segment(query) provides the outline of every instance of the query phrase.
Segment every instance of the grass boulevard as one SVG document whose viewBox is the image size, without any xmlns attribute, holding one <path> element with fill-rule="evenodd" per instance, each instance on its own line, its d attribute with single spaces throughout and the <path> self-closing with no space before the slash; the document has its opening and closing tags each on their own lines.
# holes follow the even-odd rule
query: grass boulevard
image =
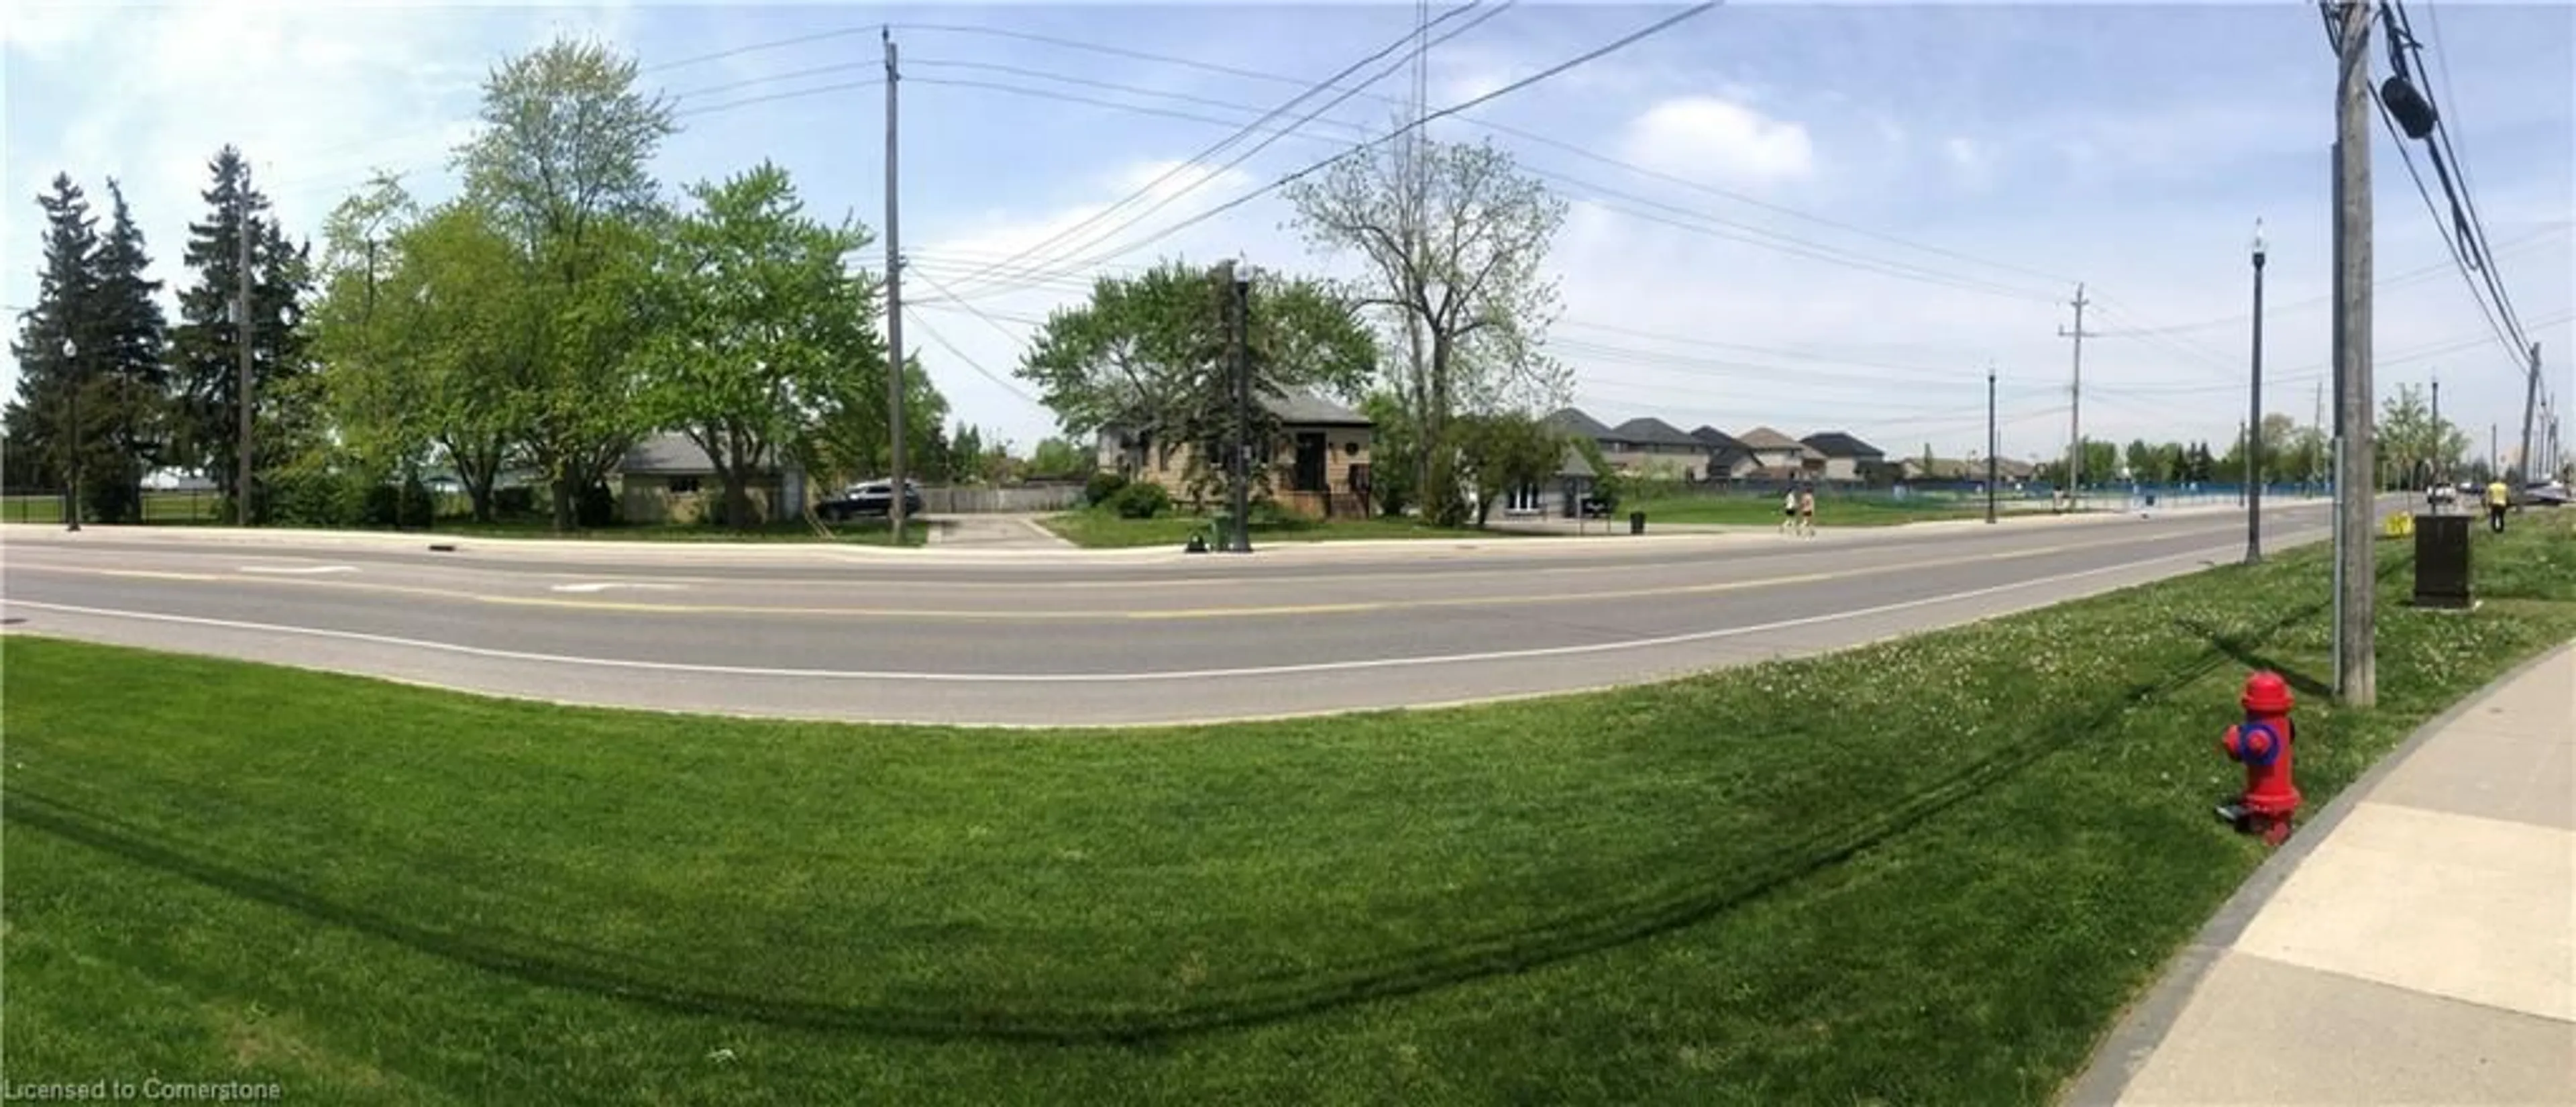
<svg viewBox="0 0 2576 1107">
<path fill-rule="evenodd" d="M 2532 654 L 2576 636 L 2576 512 L 2533 512 L 2477 546 L 2478 611 L 2410 610 L 2411 544 L 2381 542 L 2380 707 L 2344 712 L 2324 703 L 2330 577 L 2324 546 L 1818 659 L 1769 663 L 1650 687 L 1480 707 L 1208 727 L 1051 733 L 785 723 L 552 708 L 313 673 L 16 636 L 5 641 L 7 1053 L 12 1083 L 164 1078 L 277 1082 L 291 1099 L 359 1103 L 1012 1103 L 1127 1102 L 2048 1103 L 2132 997 L 2263 857 L 2208 814 L 2239 772 L 2214 749 L 2248 667 L 2279 668 L 2299 689 L 2300 783 L 2314 812 L 2425 719 Z"/>
</svg>

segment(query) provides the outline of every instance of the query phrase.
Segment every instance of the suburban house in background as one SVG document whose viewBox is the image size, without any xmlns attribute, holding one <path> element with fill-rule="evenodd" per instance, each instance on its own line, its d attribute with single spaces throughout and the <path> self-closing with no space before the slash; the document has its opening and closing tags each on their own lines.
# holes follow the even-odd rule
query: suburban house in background
<svg viewBox="0 0 2576 1107">
<path fill-rule="evenodd" d="M 1612 429 L 1577 409 L 1568 407 L 1545 416 L 1542 423 L 1570 437 L 1578 436 L 1591 439 L 1602 453 L 1603 460 L 1621 472 L 1636 473 L 1670 468 L 1682 481 L 1699 480 L 1706 468 L 1709 454 L 1705 443 L 1659 419 L 1648 417 L 1634 418 Z"/>
<path fill-rule="evenodd" d="M 1768 426 L 1761 426 L 1736 437 L 1752 463 L 1752 470 L 1737 479 L 1769 481 L 1794 481 L 1819 479 L 1824 473 L 1827 459 L 1823 453 Z"/>
<path fill-rule="evenodd" d="M 1597 475 L 1581 452 L 1569 443 L 1564 449 L 1558 470 L 1548 482 L 1527 484 L 1508 491 L 1496 509 L 1497 514 L 1507 517 L 1528 517 L 1551 516 L 1574 518 L 1579 515 L 1582 502 L 1593 494 Z"/>
<path fill-rule="evenodd" d="M 627 451 L 608 476 L 617 497 L 620 520 L 632 524 L 685 523 L 720 517 L 723 486 L 708 455 L 684 433 L 668 432 L 651 436 Z M 759 519 L 775 519 L 774 505 L 791 504 L 794 511 L 802 511 L 806 497 L 802 472 L 772 464 L 753 474 L 747 490 Z"/>
<path fill-rule="evenodd" d="M 1263 397 L 1260 402 L 1281 422 L 1281 437 L 1269 448 L 1273 500 L 1286 512 L 1312 518 L 1365 517 L 1370 514 L 1371 462 L 1375 423 L 1359 412 L 1306 392 Z M 1101 430 L 1097 452 L 1101 469 L 1161 485 L 1177 497 L 1186 497 L 1193 450 L 1189 444 L 1159 441 L 1150 428 L 1109 427 Z"/>
<path fill-rule="evenodd" d="M 1868 480 L 1871 469 L 1884 462 L 1885 455 L 1882 451 L 1843 431 L 1830 431 L 1808 435 L 1800 443 L 1823 457 L 1822 479 L 1829 482 L 1859 483 Z"/>
</svg>

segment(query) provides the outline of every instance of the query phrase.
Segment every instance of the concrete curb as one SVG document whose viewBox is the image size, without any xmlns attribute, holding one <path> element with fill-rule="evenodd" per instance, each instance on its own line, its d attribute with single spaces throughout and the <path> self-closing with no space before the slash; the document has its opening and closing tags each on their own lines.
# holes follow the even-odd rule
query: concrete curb
<svg viewBox="0 0 2576 1107">
<path fill-rule="evenodd" d="M 2219 956 L 2231 948 L 2261 910 L 2325 838 L 2390 775 L 2429 741 L 2495 692 L 2576 648 L 2576 641 L 2546 649 L 2454 703 L 2416 729 L 2408 738 L 2343 790 L 2318 815 L 2270 856 L 2220 907 L 2194 938 L 2160 970 L 2157 982 L 2129 1008 L 2096 1047 L 2084 1071 L 2071 1082 L 2057 1101 L 2058 1107 L 2112 1107 L 2167 1036 Z"/>
</svg>

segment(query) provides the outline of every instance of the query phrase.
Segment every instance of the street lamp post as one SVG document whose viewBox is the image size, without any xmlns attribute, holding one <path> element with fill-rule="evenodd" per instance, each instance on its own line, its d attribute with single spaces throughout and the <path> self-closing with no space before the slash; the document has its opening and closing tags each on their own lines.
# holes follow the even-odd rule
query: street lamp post
<svg viewBox="0 0 2576 1107">
<path fill-rule="evenodd" d="M 83 448 L 79 402 L 83 384 L 79 368 L 77 343 L 67 337 L 62 346 L 68 372 L 70 450 L 67 457 L 69 497 L 65 507 L 66 530 L 76 532 L 82 529 L 80 519 L 82 494 L 81 461 Z"/>
<path fill-rule="evenodd" d="M 2266 246 L 2262 232 L 2262 222 L 2258 217 L 2251 247 L 2253 290 L 2251 383 L 2246 439 L 2247 545 L 2245 564 L 2252 565 L 2261 561 L 2260 526 L 2262 430 L 2262 405 L 2263 276 L 2266 257 Z"/>
</svg>

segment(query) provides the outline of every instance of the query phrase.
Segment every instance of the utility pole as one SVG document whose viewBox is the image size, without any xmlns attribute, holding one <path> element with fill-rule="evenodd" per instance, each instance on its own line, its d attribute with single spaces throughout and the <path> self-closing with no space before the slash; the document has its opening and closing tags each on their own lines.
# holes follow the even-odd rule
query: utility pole
<svg viewBox="0 0 2576 1107">
<path fill-rule="evenodd" d="M 898 73 L 897 50 L 888 27 L 881 30 L 884 55 L 886 100 L 885 174 L 888 376 L 890 491 L 889 515 L 894 543 L 899 547 L 906 542 L 909 483 L 906 478 L 905 455 L 906 424 L 904 419 L 905 359 L 902 337 L 901 256 L 899 243 L 898 132 Z"/>
<path fill-rule="evenodd" d="M 2375 705 L 2375 549 L 2372 530 L 2376 484 L 2372 396 L 2372 299 L 2373 269 L 2369 123 L 2374 104 L 2368 60 L 2371 21 L 2378 5 L 2347 0 L 2341 7 L 2337 101 L 2336 301 L 2341 307 L 2335 339 L 2342 445 L 2338 474 L 2339 594 L 2340 624 L 2337 637 L 2337 690 L 2345 705 L 2366 708 Z"/>
<path fill-rule="evenodd" d="M 247 201 L 249 190 L 248 167 L 243 167 L 235 199 L 238 254 L 236 342 L 239 356 L 238 403 L 238 470 L 235 501 L 237 526 L 250 526 L 250 505 L 254 490 L 253 449 L 253 337 L 256 325 L 252 312 L 252 229 Z"/>
<path fill-rule="evenodd" d="M 2078 506 L 2077 499 L 2080 494 L 2083 457 L 2083 442 L 2080 431 L 2081 355 L 2083 338 L 2092 336 L 2083 330 L 2083 311 L 2088 304 L 2083 284 L 2079 283 L 2075 299 L 2071 303 L 2075 313 L 2073 330 L 2061 327 L 2059 336 L 2073 338 L 2073 363 L 2070 393 L 2070 457 L 2067 471 L 2068 507 L 2071 511 Z"/>
<path fill-rule="evenodd" d="M 2432 478 L 2435 482 L 2447 482 L 2446 463 L 2446 435 L 2441 415 L 2439 378 L 2437 370 L 2430 377 L 2431 399 L 2431 415 L 2434 437 L 2433 441 Z"/>
<path fill-rule="evenodd" d="M 2246 468 L 2247 510 L 2247 546 L 2245 565 L 2255 565 L 2261 561 L 2260 542 L 2262 427 L 2263 278 L 2267 249 L 2262 233 L 2262 221 L 2257 218 L 2251 253 L 2253 273 L 2253 308 L 2251 378 Z"/>
<path fill-rule="evenodd" d="M 1990 526 L 1997 522 L 1998 433 L 1996 407 L 1996 372 L 1990 364 L 1988 375 L 1988 436 L 1986 486 L 1986 521 Z"/>
<path fill-rule="evenodd" d="M 2520 445 L 2519 465 L 2521 472 L 2520 485 L 2526 487 L 2534 483 L 2536 470 L 2533 464 L 2533 440 L 2534 412 L 2538 399 L 2541 361 L 2540 344 L 2536 341 L 2531 344 L 2529 356 L 2529 371 Z"/>
<path fill-rule="evenodd" d="M 1233 533 L 1230 549 L 1237 553 L 1250 553 L 1248 521 L 1248 489 L 1252 448 L 1249 432 L 1248 288 L 1250 275 L 1232 259 L 1221 263 L 1219 271 L 1226 307 L 1226 329 L 1235 413 L 1232 449 L 1230 503 Z"/>
<path fill-rule="evenodd" d="M 2491 422 L 2490 431 L 2490 480 L 2502 480 L 2504 472 L 2501 460 L 2499 429 L 2498 424 Z"/>
</svg>

